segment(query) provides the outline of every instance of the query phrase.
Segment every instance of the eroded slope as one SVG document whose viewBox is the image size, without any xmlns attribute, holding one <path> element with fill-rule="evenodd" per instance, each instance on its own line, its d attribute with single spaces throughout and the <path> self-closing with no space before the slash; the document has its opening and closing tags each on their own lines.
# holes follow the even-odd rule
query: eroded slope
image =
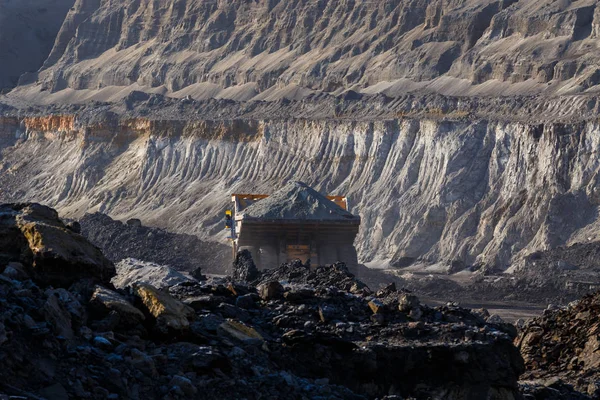
<svg viewBox="0 0 600 400">
<path fill-rule="evenodd" d="M 581 93 L 595 88 L 600 81 L 598 70 L 598 38 L 600 15 L 595 1 L 514 0 L 456 0 L 310 1 L 261 0 L 256 2 L 236 1 L 181 0 L 165 2 L 130 0 L 118 2 L 103 0 L 77 0 L 65 20 L 54 47 L 33 87 L 22 88 L 18 95 L 45 102 L 47 91 L 63 93 L 49 98 L 53 101 L 82 101 L 92 98 L 108 100 L 121 97 L 133 88 L 196 98 L 226 98 L 240 101 L 253 100 L 299 99 L 316 92 L 338 93 L 350 89 L 393 96 L 409 91 L 436 92 L 448 95 L 504 95 L 542 93 L 553 94 Z M 70 89 L 86 91 L 77 94 Z"/>
<path fill-rule="evenodd" d="M 66 215 L 75 217 L 98 210 L 119 219 L 140 218 L 146 224 L 217 239 L 225 237 L 221 219 L 233 192 L 270 192 L 295 178 L 329 194 L 348 194 L 352 212 L 361 215 L 362 227 L 356 244 L 362 261 L 392 259 L 401 265 L 419 257 L 431 261 L 456 261 L 465 265 L 481 263 L 504 269 L 520 254 L 598 238 L 598 192 L 600 129 L 597 122 L 539 124 L 401 119 L 374 122 L 285 120 L 281 121 L 182 121 L 117 120 L 103 124 L 79 126 L 76 117 L 6 119 L 2 126 L 2 158 L 0 166 L 0 200 L 35 200 L 56 206 Z"/>
</svg>

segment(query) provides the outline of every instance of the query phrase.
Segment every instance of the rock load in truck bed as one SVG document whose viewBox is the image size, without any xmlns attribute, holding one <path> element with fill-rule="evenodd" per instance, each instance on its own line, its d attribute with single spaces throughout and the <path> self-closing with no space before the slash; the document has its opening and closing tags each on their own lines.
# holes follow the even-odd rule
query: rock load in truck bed
<svg viewBox="0 0 600 400">
<path fill-rule="evenodd" d="M 359 264 L 354 243 L 362 219 L 346 210 L 346 199 L 342 196 L 324 196 L 301 181 L 291 181 L 272 195 L 242 195 L 234 194 L 236 230 L 236 247 L 240 250 L 248 249 L 252 254 L 254 261 L 259 269 L 271 269 L 282 263 L 297 259 L 303 262 L 311 261 L 316 264 L 324 265 L 344 261 L 354 272 Z M 254 203 L 247 205 L 247 197 L 251 197 Z M 330 199 L 341 199 L 339 203 Z"/>
<path fill-rule="evenodd" d="M 323 220 L 360 221 L 360 217 L 356 216 L 340 207 L 326 197 L 302 182 L 296 181 L 292 181 L 276 192 L 265 199 L 259 201 L 249 206 L 243 210 L 243 219 L 274 220 Z"/>
</svg>

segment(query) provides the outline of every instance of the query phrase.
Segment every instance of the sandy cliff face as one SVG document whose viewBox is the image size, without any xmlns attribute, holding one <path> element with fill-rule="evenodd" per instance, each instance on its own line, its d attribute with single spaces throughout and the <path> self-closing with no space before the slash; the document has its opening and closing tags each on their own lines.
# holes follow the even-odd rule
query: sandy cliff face
<svg viewBox="0 0 600 400">
<path fill-rule="evenodd" d="M 416 258 L 486 264 L 505 269 L 513 256 L 575 241 L 598 240 L 598 192 L 600 127 L 598 123 L 532 125 L 519 123 L 465 122 L 402 119 L 374 122 L 326 121 L 192 122 L 170 125 L 139 119 L 119 122 L 109 133 L 104 127 L 79 126 L 77 121 L 67 116 L 60 118 L 27 118 L 20 121 L 8 120 L 2 123 L 2 157 L 0 161 L 0 200 L 26 199 L 45 202 L 74 217 L 89 211 L 102 211 L 118 218 L 141 217 L 145 223 L 216 238 L 222 237 L 221 217 L 232 192 L 270 192 L 291 178 L 303 180 L 324 192 L 348 195 L 353 210 L 362 216 L 362 228 L 356 243 L 362 260 L 393 259 L 401 264 Z"/>
<path fill-rule="evenodd" d="M 600 16 L 595 0 L 565 1 L 543 0 L 471 0 L 293 1 L 270 0 L 246 1 L 179 0 L 175 1 L 127 0 L 118 2 L 106 0 L 77 0 L 67 16 L 34 86 L 19 93 L 24 96 L 40 90 L 54 92 L 70 89 L 94 91 L 100 100 L 114 98 L 125 87 L 198 98 L 225 98 L 242 101 L 249 100 L 299 99 L 316 92 L 338 93 L 351 88 L 369 93 L 383 93 L 393 96 L 409 91 L 436 92 L 448 95 L 509 95 L 517 93 L 569 94 L 595 90 L 600 81 L 598 58 Z M 64 101 L 82 101 L 71 94 L 57 98 Z"/>
</svg>

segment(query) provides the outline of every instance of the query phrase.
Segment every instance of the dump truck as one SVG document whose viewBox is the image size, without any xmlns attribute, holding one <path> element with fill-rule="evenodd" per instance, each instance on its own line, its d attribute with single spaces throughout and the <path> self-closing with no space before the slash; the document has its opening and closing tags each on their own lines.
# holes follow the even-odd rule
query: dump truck
<svg viewBox="0 0 600 400">
<path fill-rule="evenodd" d="M 234 255 L 240 250 L 247 249 L 251 252 L 255 263 L 260 270 L 274 268 L 283 263 L 297 259 L 312 266 L 329 264 L 339 261 L 345 262 L 352 271 L 358 264 L 357 255 L 354 243 L 360 224 L 360 217 L 350 213 L 347 196 L 324 196 L 301 182 L 292 182 L 271 195 L 235 193 L 231 195 L 232 207 L 226 213 L 226 227 L 229 231 Z"/>
</svg>

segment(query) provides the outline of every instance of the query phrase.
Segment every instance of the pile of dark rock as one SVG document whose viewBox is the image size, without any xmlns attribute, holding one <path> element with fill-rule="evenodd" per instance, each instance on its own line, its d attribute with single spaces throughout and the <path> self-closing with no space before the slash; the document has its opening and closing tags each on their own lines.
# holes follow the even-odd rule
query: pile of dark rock
<svg viewBox="0 0 600 400">
<path fill-rule="evenodd" d="M 258 278 L 260 274 L 259 271 L 254 262 L 251 254 L 249 250 L 242 250 L 237 253 L 233 264 L 234 266 L 232 273 L 233 280 L 237 281 L 248 282 L 252 281 Z"/>
<path fill-rule="evenodd" d="M 416 297 L 391 285 L 374 293 L 353 277 L 342 264 L 313 268 L 297 263 L 285 264 L 275 270 L 263 273 L 253 270 L 247 258 L 235 274 L 253 281 L 213 278 L 184 281 L 159 289 L 141 280 L 118 290 L 110 281 L 116 272 L 114 266 L 88 241 L 61 222 L 53 210 L 37 205 L 0 205 L 0 361 L 0 394 L 29 398 L 148 399 L 256 399 L 273 398 L 306 399 L 333 399 L 418 398 L 470 399 L 479 398 L 510 399 L 519 398 L 518 377 L 523 371 L 523 362 L 512 342 L 515 332 L 512 326 L 489 318 L 484 312 L 470 311 L 451 305 L 433 308 L 422 305 Z"/>
<path fill-rule="evenodd" d="M 354 277 L 343 262 L 339 262 L 328 266 L 317 266 L 313 268 L 303 265 L 298 259 L 289 263 L 283 264 L 278 268 L 271 270 L 267 270 L 263 271 L 260 277 L 255 283 L 274 281 L 282 281 L 294 285 L 307 285 L 312 287 L 317 290 L 324 290 L 333 287 L 345 291 L 355 293 L 364 292 L 368 294 L 369 290 L 366 285 Z"/>
<path fill-rule="evenodd" d="M 231 248 L 223 244 L 203 241 L 194 235 L 172 233 L 162 229 L 144 226 L 139 219 L 132 219 L 124 223 L 113 219 L 103 213 L 85 214 L 79 222 L 83 236 L 100 248 L 107 258 L 116 263 L 124 259 L 131 258 L 169 266 L 180 271 L 186 271 L 191 272 L 200 269 L 206 273 L 227 275 L 231 262 Z"/>
<path fill-rule="evenodd" d="M 586 296 L 564 307 L 549 306 L 542 316 L 528 321 L 521 326 L 515 343 L 518 347 L 524 359 L 527 369 L 523 379 L 537 384 L 542 383 L 555 391 L 561 391 L 580 392 L 577 397 L 572 393 L 570 398 L 600 398 L 600 322 L 598 318 L 600 311 L 600 292 Z"/>
<path fill-rule="evenodd" d="M 520 302 L 543 307 L 548 304 L 565 304 L 579 298 L 587 292 L 583 291 L 576 292 L 565 289 L 565 282 L 554 278 L 560 274 L 552 270 L 548 270 L 536 276 L 529 273 L 521 273 L 509 274 L 503 273 L 487 275 L 485 272 L 481 271 L 473 275 L 468 282 L 457 282 L 442 276 L 421 276 L 417 279 L 406 280 L 403 286 L 409 288 L 424 297 L 441 299 L 440 298 L 452 299 L 461 303 L 490 302 Z M 548 280 L 544 281 L 538 277 L 545 273 Z"/>
<path fill-rule="evenodd" d="M 485 310 L 471 312 L 451 304 L 434 308 L 421 304 L 418 298 L 409 292 L 397 289 L 393 283 L 375 293 L 352 275 L 342 262 L 327 266 L 310 267 L 298 261 L 284 264 L 273 270 L 257 272 L 249 260 L 249 254 L 239 254 L 233 272 L 238 276 L 250 276 L 249 283 L 229 282 L 226 289 L 235 294 L 234 308 L 206 297 L 207 290 L 198 285 L 179 285 L 171 288 L 171 294 L 182 299 L 195 299 L 205 311 L 209 304 L 213 313 L 220 313 L 219 308 L 228 309 L 229 317 L 240 320 L 281 346 L 271 347 L 270 358 L 295 375 L 328 381 L 342 385 L 367 398 L 395 395 L 399 398 L 511 398 L 518 395 L 516 381 L 523 368 L 522 360 L 510 340 L 517 335 L 514 326 L 490 317 Z M 227 292 L 221 288 L 221 296 Z"/>
</svg>

